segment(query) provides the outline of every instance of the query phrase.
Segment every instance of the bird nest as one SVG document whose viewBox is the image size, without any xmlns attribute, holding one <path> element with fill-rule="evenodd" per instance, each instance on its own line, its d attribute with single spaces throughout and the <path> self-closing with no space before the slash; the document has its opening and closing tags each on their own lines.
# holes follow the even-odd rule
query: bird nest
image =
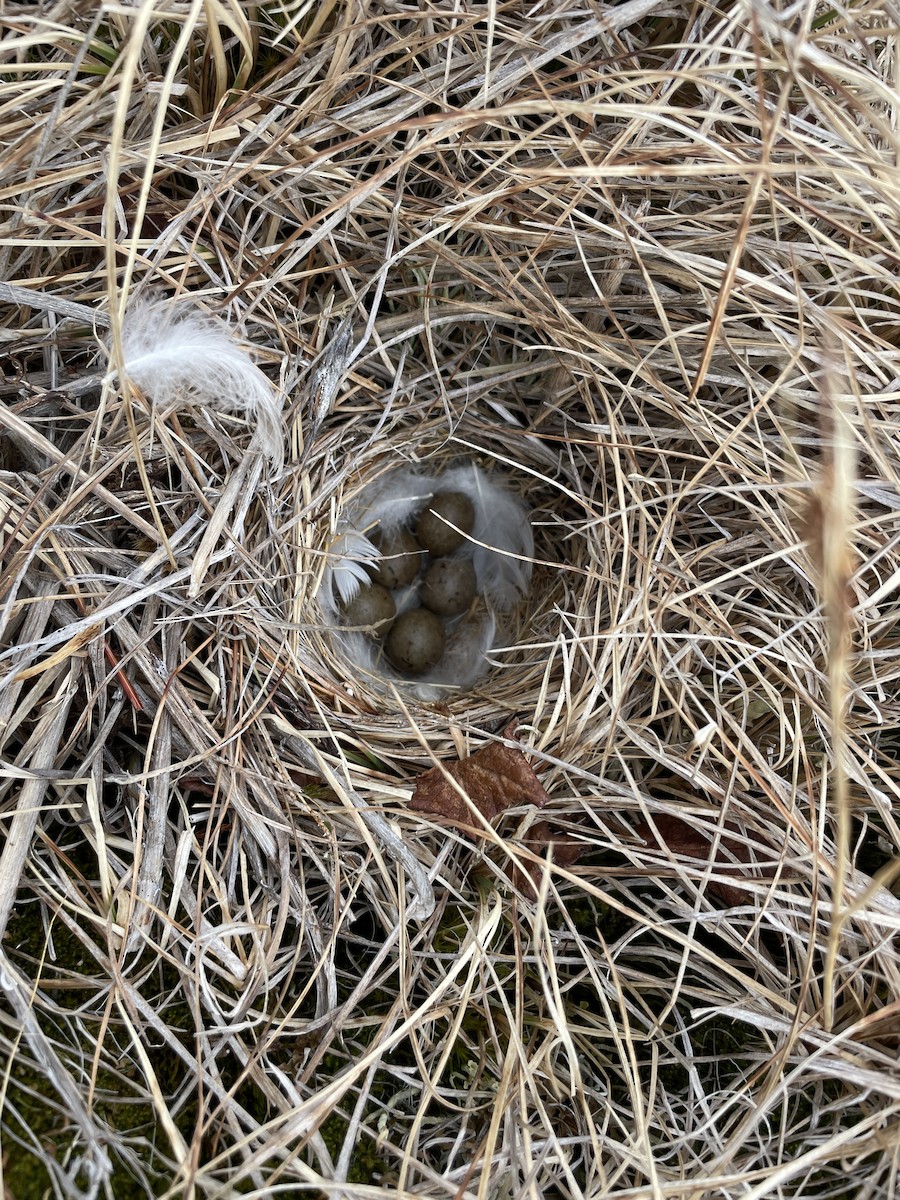
<svg viewBox="0 0 900 1200">
<path fill-rule="evenodd" d="M 531 503 L 552 504 L 555 490 L 532 463 L 491 460 L 490 444 L 500 445 L 502 430 L 479 429 L 480 444 L 470 443 L 484 466 L 454 454 L 448 445 L 429 448 L 428 438 L 401 443 L 393 455 L 383 447 L 370 457 L 362 456 L 321 536 L 325 564 L 315 594 L 319 612 L 318 653 L 330 663 L 333 674 L 370 714 L 392 707 L 391 694 L 442 705 L 445 710 L 469 712 L 480 702 L 494 706 L 507 704 L 509 688 L 527 708 L 529 641 L 541 627 L 559 590 L 553 541 L 544 537 L 535 552 Z M 450 489 L 470 500 L 474 519 L 451 556 L 438 558 L 412 543 L 425 565 L 394 591 L 397 616 L 419 609 L 421 578 L 429 565 L 472 564 L 473 601 L 447 620 L 446 644 L 437 661 L 415 671 L 391 662 L 381 637 L 348 626 L 346 602 L 367 587 L 381 557 L 365 532 L 407 530 L 420 512 L 428 512 L 429 499 Z M 456 437 L 464 444 L 467 422 L 463 422 Z M 536 578 L 534 574 L 535 554 L 542 555 Z M 414 470 L 405 465 L 411 457 L 418 464 Z"/>
</svg>

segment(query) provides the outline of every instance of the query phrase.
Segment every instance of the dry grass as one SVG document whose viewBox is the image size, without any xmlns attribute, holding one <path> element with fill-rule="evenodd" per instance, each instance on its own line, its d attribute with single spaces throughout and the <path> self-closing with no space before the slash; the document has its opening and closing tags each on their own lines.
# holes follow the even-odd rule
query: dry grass
<svg viewBox="0 0 900 1200">
<path fill-rule="evenodd" d="M 899 11 L 887 0 L 834 8 L 765 3 L 579 5 L 572 0 L 402 4 L 394 0 L 90 4 L 0 4 L 0 301 L 3 307 L 2 590 L 0 957 L 4 1185 L 21 1200 L 26 1178 L 60 1196 L 415 1195 L 466 1199 L 890 1196 L 898 1169 L 900 1101 L 896 871 L 900 563 L 897 360 L 900 335 Z M 505 474 L 533 508 L 538 566 L 518 638 L 476 693 L 433 708 L 354 679 L 323 632 L 314 594 L 343 504 L 386 465 L 462 456 Z M 97 335 L 153 286 L 231 319 L 284 396 L 286 469 L 278 477 L 254 451 L 247 421 L 188 403 L 156 406 L 105 373 Z M 510 812 L 490 839 L 406 811 L 416 775 L 437 759 L 480 747 L 514 714 L 551 801 L 550 818 L 585 846 L 577 867 L 547 867 L 537 903 L 514 887 L 531 813 Z M 674 815 L 709 836 L 709 848 L 646 845 L 635 826 Z"/>
</svg>

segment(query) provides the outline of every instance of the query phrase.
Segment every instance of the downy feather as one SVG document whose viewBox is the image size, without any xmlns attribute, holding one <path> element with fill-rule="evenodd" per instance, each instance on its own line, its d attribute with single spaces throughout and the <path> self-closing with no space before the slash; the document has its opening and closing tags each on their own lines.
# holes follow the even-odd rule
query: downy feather
<svg viewBox="0 0 900 1200">
<path fill-rule="evenodd" d="M 122 324 L 123 373 L 159 404 L 198 403 L 216 411 L 241 414 L 253 429 L 255 446 L 271 459 L 278 471 L 283 463 L 283 430 L 280 404 L 273 385 L 233 336 L 226 322 L 189 305 L 177 304 L 164 297 L 155 296 L 130 304 Z"/>
<path fill-rule="evenodd" d="M 389 532 L 409 523 L 412 517 L 421 507 L 423 503 L 434 492 L 434 477 L 408 468 L 392 472 L 374 483 L 351 511 L 352 517 L 359 527 L 371 527 L 378 523 L 384 531 Z"/>
<path fill-rule="evenodd" d="M 440 479 L 440 488 L 464 491 L 472 500 L 475 516 L 470 545 L 479 591 L 490 604 L 501 610 L 509 609 L 524 597 L 530 587 L 534 546 L 532 528 L 522 503 L 502 485 L 495 482 L 474 464 L 448 470 Z"/>
<path fill-rule="evenodd" d="M 338 610 L 337 601 L 345 605 L 354 599 L 362 585 L 370 582 L 370 576 L 366 568 L 376 562 L 379 556 L 378 548 L 363 534 L 347 527 L 335 540 L 329 552 L 329 560 L 324 574 L 320 600 L 326 612 L 333 616 Z"/>
</svg>

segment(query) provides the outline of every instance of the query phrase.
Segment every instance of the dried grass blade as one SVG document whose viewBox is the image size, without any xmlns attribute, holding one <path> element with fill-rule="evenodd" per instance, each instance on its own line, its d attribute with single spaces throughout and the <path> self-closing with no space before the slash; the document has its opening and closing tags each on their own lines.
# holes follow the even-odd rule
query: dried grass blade
<svg viewBox="0 0 900 1200">
<path fill-rule="evenodd" d="M 832 882 L 832 906 L 825 961 L 823 1022 L 827 1030 L 833 1028 L 838 984 L 836 968 L 846 920 L 845 895 L 849 878 L 850 858 L 851 802 L 847 761 L 849 750 L 847 723 L 852 657 L 851 637 L 853 602 L 851 592 L 855 515 L 856 465 L 855 438 L 847 399 L 842 399 L 837 372 L 829 368 L 824 374 L 823 387 L 830 427 L 827 465 L 819 490 L 821 509 L 821 585 L 828 632 L 828 698 L 831 732 L 831 785 L 830 806 L 835 818 L 835 858 Z"/>
<path fill-rule="evenodd" d="M 354 790 L 346 772 L 334 769 L 314 744 L 299 734 L 279 718 L 274 718 L 307 769 L 322 777 L 335 792 L 346 799 L 359 814 L 365 824 L 378 840 L 378 844 L 397 862 L 404 867 L 415 895 L 406 912 L 410 919 L 423 921 L 432 915 L 436 902 L 433 888 L 424 868 L 400 836 L 383 817 Z"/>
<path fill-rule="evenodd" d="M 232 473 L 219 498 L 194 558 L 188 591 L 189 598 L 197 598 L 213 557 L 234 512 L 234 523 L 228 535 L 229 541 L 236 546 L 240 544 L 244 516 L 258 489 L 263 467 L 261 456 L 251 455 L 244 458 Z M 222 553 L 228 548 L 222 547 Z"/>
<path fill-rule="evenodd" d="M 125 949 L 127 953 L 134 951 L 147 934 L 157 913 L 164 880 L 164 853 L 168 807 L 170 802 L 171 754 L 171 725 L 165 707 L 161 705 L 157 711 L 150 739 L 151 750 L 149 761 L 145 760 L 145 769 L 150 781 L 146 787 L 142 786 L 137 827 L 136 850 L 139 860 L 131 911 L 127 924 L 128 936 Z"/>
<path fill-rule="evenodd" d="M 0 938 L 4 932 L 19 888 L 22 871 L 30 849 L 34 832 L 50 779 L 47 774 L 54 764 L 72 701 L 76 693 L 74 672 L 71 668 L 63 677 L 54 695 L 47 701 L 30 737 L 16 759 L 16 766 L 40 772 L 24 781 L 0 860 Z"/>
<path fill-rule="evenodd" d="M 71 1155 L 77 1144 L 69 1145 L 68 1170 L 54 1164 L 54 1173 L 65 1194 L 75 1200 L 94 1200 L 106 1185 L 112 1173 L 112 1163 L 106 1147 L 113 1139 L 108 1128 L 101 1125 L 86 1104 L 83 1090 L 60 1059 L 38 1021 L 33 1002 L 33 983 L 25 979 L 11 962 L 4 948 L 0 943 L 0 985 L 36 1061 L 64 1103 L 66 1115 L 76 1125 L 85 1144 L 85 1156 Z M 86 1180 L 87 1186 L 79 1185 L 80 1180 Z"/>
<path fill-rule="evenodd" d="M 144 536 L 150 538 L 155 546 L 159 539 L 158 530 L 112 492 L 97 481 L 93 474 L 72 461 L 50 441 L 17 414 L 11 411 L 5 403 L 0 402 L 0 424 L 33 448 L 36 452 L 57 465 L 75 479 L 80 486 L 77 492 L 67 498 L 69 507 L 73 507 L 86 495 L 94 495 L 113 512 L 122 517 Z M 121 465 L 128 455 L 123 451 L 119 459 L 107 464 L 105 469 L 109 472 L 116 464 Z M 58 519 L 64 518 L 62 510 Z"/>
</svg>

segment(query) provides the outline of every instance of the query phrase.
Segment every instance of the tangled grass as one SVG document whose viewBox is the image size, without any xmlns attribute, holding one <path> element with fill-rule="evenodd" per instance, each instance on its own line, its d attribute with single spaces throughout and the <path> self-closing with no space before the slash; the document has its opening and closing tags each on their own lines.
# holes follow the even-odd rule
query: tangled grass
<svg viewBox="0 0 900 1200">
<path fill-rule="evenodd" d="M 897 1184 L 900 1100 L 896 873 L 900 561 L 898 435 L 900 155 L 896 5 L 629 1 L 611 8 L 559 0 L 403 4 L 397 1 L 102 3 L 0 4 L 0 301 L 3 305 L 0 758 L 0 1028 L 3 1180 L 7 1195 L 440 1197 L 491 1200 L 621 1197 L 889 1197 Z M 315 595 L 344 504 L 391 464 L 465 460 L 502 475 L 530 504 L 536 539 L 534 586 L 512 641 L 474 692 L 431 706 L 353 675 L 324 628 Z M 255 450 L 253 421 L 191 393 L 156 404 L 119 373 L 125 308 L 154 290 L 226 317 L 284 399 L 283 471 Z M 582 854 L 575 865 L 535 864 L 532 811 L 511 810 L 494 830 L 449 827 L 406 808 L 420 772 L 489 742 L 512 716 L 552 805 L 543 813 Z M 530 862 L 541 882 L 535 899 L 517 868 Z"/>
</svg>

